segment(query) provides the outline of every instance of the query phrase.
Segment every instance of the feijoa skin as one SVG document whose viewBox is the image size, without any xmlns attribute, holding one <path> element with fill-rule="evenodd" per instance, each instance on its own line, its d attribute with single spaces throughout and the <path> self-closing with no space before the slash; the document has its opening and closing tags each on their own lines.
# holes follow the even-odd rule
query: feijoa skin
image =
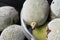
<svg viewBox="0 0 60 40">
<path fill-rule="evenodd" d="M 53 0 L 51 4 L 51 19 L 60 18 L 60 0 Z"/>
<path fill-rule="evenodd" d="M 52 30 L 48 33 L 47 38 L 47 40 L 60 40 L 60 18 L 55 18 L 57 19 L 54 19 L 49 23 L 47 27 L 50 29 L 48 30 Z"/>
<path fill-rule="evenodd" d="M 12 25 L 8 26 L 7 28 L 5 28 L 1 34 L 1 38 L 4 40 L 24 40 L 25 37 L 21 29 L 21 26 L 17 25 Z"/>
<path fill-rule="evenodd" d="M 26 24 L 31 25 L 33 23 L 34 24 L 35 22 L 37 26 L 43 25 L 46 21 L 49 13 L 49 5 L 47 1 L 48 0 L 26 0 L 23 5 L 22 12 L 21 10 L 21 15 L 24 20 L 26 23 Z"/>
<path fill-rule="evenodd" d="M 14 7 L 8 6 L 2 6 L 4 7 L 0 7 L 0 31 L 1 31 L 7 27 L 8 26 L 14 23 L 17 23 L 19 19 L 18 16 L 18 12 Z"/>
</svg>

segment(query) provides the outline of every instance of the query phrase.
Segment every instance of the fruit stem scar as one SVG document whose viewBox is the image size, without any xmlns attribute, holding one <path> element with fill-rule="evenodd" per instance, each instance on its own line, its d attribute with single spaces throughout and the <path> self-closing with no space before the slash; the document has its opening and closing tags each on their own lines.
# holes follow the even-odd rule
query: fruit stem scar
<svg viewBox="0 0 60 40">
<path fill-rule="evenodd" d="M 29 25 L 31 25 L 32 29 L 34 29 L 36 25 L 36 22 L 33 22 Z"/>
</svg>

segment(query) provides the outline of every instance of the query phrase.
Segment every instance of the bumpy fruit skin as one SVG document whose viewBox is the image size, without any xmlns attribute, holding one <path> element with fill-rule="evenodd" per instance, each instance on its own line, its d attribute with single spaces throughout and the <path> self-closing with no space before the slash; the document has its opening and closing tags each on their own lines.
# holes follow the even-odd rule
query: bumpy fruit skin
<svg viewBox="0 0 60 40">
<path fill-rule="evenodd" d="M 4 7 L 0 7 L 0 31 L 1 31 L 8 26 L 14 23 L 17 23 L 19 19 L 18 18 L 18 14 L 17 10 L 13 7 L 9 6 L 2 6 Z"/>
<path fill-rule="evenodd" d="M 1 38 L 4 40 L 24 40 L 24 36 L 25 37 L 21 29 L 21 26 L 17 25 L 12 25 L 8 26 L 6 29 L 5 28 L 1 34 Z"/>
<path fill-rule="evenodd" d="M 21 15 L 26 23 L 26 24 L 30 25 L 32 22 L 36 22 L 37 26 L 39 26 L 43 24 L 44 24 L 47 19 L 49 12 L 49 6 L 47 0 L 26 0 L 24 4 L 23 5 L 22 12 L 21 10 Z"/>
<path fill-rule="evenodd" d="M 60 0 L 53 0 L 51 4 L 51 19 L 60 18 Z"/>
<path fill-rule="evenodd" d="M 46 40 L 46 33 L 47 35 L 46 31 L 46 27 L 48 22 L 47 23 L 40 27 L 35 28 L 33 31 L 33 35 L 39 40 Z"/>
<path fill-rule="evenodd" d="M 0 35 L 0 40 L 3 40 L 1 37 Z"/>
<path fill-rule="evenodd" d="M 47 40 L 60 40 L 60 18 L 55 18 L 57 19 L 52 20 L 48 25 L 49 30 L 52 30 L 48 33 L 47 37 L 48 36 Z"/>
</svg>

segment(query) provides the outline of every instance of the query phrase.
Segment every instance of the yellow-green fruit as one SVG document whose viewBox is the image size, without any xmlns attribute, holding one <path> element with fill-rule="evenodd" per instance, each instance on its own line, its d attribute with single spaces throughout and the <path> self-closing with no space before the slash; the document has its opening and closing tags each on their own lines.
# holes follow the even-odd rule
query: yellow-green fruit
<svg viewBox="0 0 60 40">
<path fill-rule="evenodd" d="M 30 25 L 32 22 L 36 22 L 36 25 L 39 26 L 45 23 L 47 19 L 49 12 L 49 6 L 47 0 L 26 0 L 23 6 L 21 13 L 21 15 L 26 23 L 26 24 Z"/>
<path fill-rule="evenodd" d="M 34 29 L 33 31 L 33 35 L 39 40 L 46 40 L 46 33 L 47 35 L 46 30 L 47 22 L 46 24 L 40 27 Z"/>
</svg>

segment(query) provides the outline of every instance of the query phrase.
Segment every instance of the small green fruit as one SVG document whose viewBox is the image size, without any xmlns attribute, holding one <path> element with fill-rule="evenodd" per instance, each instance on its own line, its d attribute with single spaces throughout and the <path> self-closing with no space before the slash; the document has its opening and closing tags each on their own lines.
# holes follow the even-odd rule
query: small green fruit
<svg viewBox="0 0 60 40">
<path fill-rule="evenodd" d="M 48 33 L 47 37 L 47 40 L 60 40 L 60 18 L 55 18 L 57 19 L 52 20 L 48 25 L 49 30 L 52 30 Z"/>
<path fill-rule="evenodd" d="M 60 18 L 60 0 L 53 0 L 51 4 L 51 19 Z"/>
<path fill-rule="evenodd" d="M 8 6 L 2 6 L 4 7 L 0 7 L 0 31 L 1 31 L 7 27 L 8 26 L 14 23 L 15 21 L 15 24 L 18 20 L 18 13 L 14 7 Z"/>
<path fill-rule="evenodd" d="M 5 28 L 1 34 L 1 38 L 4 40 L 24 40 L 24 36 L 25 37 L 22 31 L 21 26 L 17 25 L 10 25 L 12 26 L 8 26 L 6 29 Z"/>
<path fill-rule="evenodd" d="M 47 23 L 42 26 L 34 29 L 33 31 L 33 35 L 39 40 L 46 40 L 46 33 L 47 35 L 46 30 Z"/>
<path fill-rule="evenodd" d="M 26 0 L 23 6 L 21 13 L 22 18 L 23 18 L 27 25 L 32 25 L 30 24 L 35 23 L 34 25 L 34 27 L 36 23 L 36 26 L 39 26 L 45 23 L 47 19 L 49 12 L 49 6 L 47 0 Z"/>
</svg>

